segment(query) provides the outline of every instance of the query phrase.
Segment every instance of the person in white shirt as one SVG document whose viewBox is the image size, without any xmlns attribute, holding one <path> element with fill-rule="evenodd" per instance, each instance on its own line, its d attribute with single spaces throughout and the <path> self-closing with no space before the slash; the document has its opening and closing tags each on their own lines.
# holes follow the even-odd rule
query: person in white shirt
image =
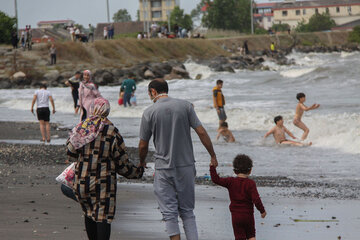
<svg viewBox="0 0 360 240">
<path fill-rule="evenodd" d="M 45 139 L 48 143 L 51 141 L 50 128 L 50 117 L 49 100 L 50 100 L 53 110 L 53 114 L 55 114 L 55 106 L 54 101 L 51 94 L 47 89 L 47 88 L 46 84 L 41 84 L 40 86 L 40 90 L 35 91 L 31 106 L 31 111 L 34 115 L 34 111 L 33 109 L 36 101 L 37 105 L 37 110 L 36 108 L 37 115 L 40 125 L 40 130 L 42 137 L 41 141 L 45 143 Z"/>
<path fill-rule="evenodd" d="M 72 41 L 74 42 L 75 38 L 74 39 L 75 35 L 75 30 L 73 26 L 70 26 L 69 30 L 70 36 Z"/>
</svg>

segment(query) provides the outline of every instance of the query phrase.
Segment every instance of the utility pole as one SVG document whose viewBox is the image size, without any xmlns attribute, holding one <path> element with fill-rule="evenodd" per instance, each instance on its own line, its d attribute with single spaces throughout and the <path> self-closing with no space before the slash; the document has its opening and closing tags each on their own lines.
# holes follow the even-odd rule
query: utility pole
<svg viewBox="0 0 360 240">
<path fill-rule="evenodd" d="M 18 22 L 18 11 L 17 4 L 17 0 L 14 0 L 15 7 L 15 11 L 16 25 L 16 32 L 18 36 L 18 29 L 19 31 Z"/>
<path fill-rule="evenodd" d="M 250 10 L 251 8 L 251 34 L 254 34 L 254 30 L 253 15 L 253 0 L 250 0 L 251 6 Z"/>
<path fill-rule="evenodd" d="M 145 35 L 146 29 L 146 23 L 145 19 L 146 21 L 145 17 L 146 13 L 145 6 L 145 0 L 142 0 L 142 4 L 143 16 L 143 20 L 142 18 L 143 22 L 143 25 L 144 31 L 143 31 Z"/>
<path fill-rule="evenodd" d="M 107 19 L 108 23 L 110 23 L 110 19 L 109 8 L 109 0 L 105 0 L 107 1 Z"/>
<path fill-rule="evenodd" d="M 170 22 L 171 12 L 169 9 L 171 5 L 171 0 L 167 0 L 167 4 L 168 10 L 167 8 L 168 23 L 168 32 L 171 33 L 171 26 Z"/>
</svg>

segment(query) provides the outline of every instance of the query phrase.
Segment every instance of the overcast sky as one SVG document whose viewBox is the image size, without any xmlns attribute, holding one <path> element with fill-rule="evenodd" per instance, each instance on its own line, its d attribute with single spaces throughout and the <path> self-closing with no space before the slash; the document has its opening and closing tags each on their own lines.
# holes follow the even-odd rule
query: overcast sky
<svg viewBox="0 0 360 240">
<path fill-rule="evenodd" d="M 39 21 L 50 20 L 61 20 L 70 19 L 87 27 L 89 23 L 94 25 L 103 22 L 107 22 L 106 0 L 17 0 L 18 5 L 19 27 L 23 28 L 27 25 L 31 25 L 32 27 L 36 27 Z M 139 7 L 139 0 L 109 0 L 110 10 L 110 18 L 112 19 L 113 14 L 119 9 L 126 8 L 132 16 L 132 20 L 136 20 L 136 14 Z M 15 16 L 14 0 L 0 0 L 0 10 L 11 16 Z M 180 7 L 184 9 L 189 14 L 201 0 L 180 0 Z M 263 2 L 267 0 L 258 0 L 258 2 Z"/>
</svg>

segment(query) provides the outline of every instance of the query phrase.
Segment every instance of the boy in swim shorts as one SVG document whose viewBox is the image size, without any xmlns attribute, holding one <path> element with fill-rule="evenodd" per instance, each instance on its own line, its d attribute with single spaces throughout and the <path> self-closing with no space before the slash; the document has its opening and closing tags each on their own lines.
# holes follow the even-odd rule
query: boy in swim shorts
<svg viewBox="0 0 360 240">
<path fill-rule="evenodd" d="M 296 108 L 296 112 L 294 117 L 293 124 L 297 127 L 303 130 L 304 132 L 301 138 L 301 141 L 304 141 L 307 137 L 309 133 L 309 130 L 307 126 L 301 121 L 304 111 L 307 111 L 316 109 L 320 107 L 320 104 L 314 104 L 310 107 L 305 106 L 304 103 L 306 101 L 306 97 L 304 93 L 298 93 L 296 97 L 299 102 L 298 103 Z"/>
<path fill-rule="evenodd" d="M 275 126 L 269 131 L 265 134 L 264 138 L 267 138 L 272 133 L 277 144 L 285 144 L 297 146 L 304 146 L 305 144 L 298 142 L 286 139 L 285 134 L 286 133 L 291 137 L 294 139 L 296 139 L 296 138 L 283 124 L 283 117 L 281 116 L 276 116 L 274 119 L 276 126 Z M 306 145 L 310 145 L 312 144 L 310 141 L 310 143 Z"/>
</svg>

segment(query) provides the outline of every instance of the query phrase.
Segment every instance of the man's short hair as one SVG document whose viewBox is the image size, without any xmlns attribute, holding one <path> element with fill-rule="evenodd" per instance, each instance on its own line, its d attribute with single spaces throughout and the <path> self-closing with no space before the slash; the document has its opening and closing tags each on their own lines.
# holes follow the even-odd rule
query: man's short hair
<svg viewBox="0 0 360 240">
<path fill-rule="evenodd" d="M 233 169 L 236 174 L 242 173 L 243 174 L 248 174 L 251 170 L 253 166 L 253 163 L 250 157 L 244 154 L 238 154 L 233 161 Z"/>
<path fill-rule="evenodd" d="M 300 99 L 306 96 L 305 95 L 304 93 L 298 93 L 296 96 L 297 100 L 301 100 Z"/>
<path fill-rule="evenodd" d="M 133 72 L 129 72 L 127 76 L 129 77 L 127 78 L 135 78 L 136 76 Z"/>
<path fill-rule="evenodd" d="M 223 84 L 223 80 L 217 80 L 216 84 L 219 85 L 219 84 Z"/>
<path fill-rule="evenodd" d="M 40 83 L 40 88 L 42 88 L 47 89 L 47 85 L 44 83 Z"/>
<path fill-rule="evenodd" d="M 81 72 L 79 71 L 77 71 L 76 70 L 75 75 L 80 74 L 81 76 Z"/>
<path fill-rule="evenodd" d="M 223 123 L 222 121 L 221 127 L 225 127 L 228 128 L 228 123 L 224 121 Z"/>
<path fill-rule="evenodd" d="M 279 115 L 278 117 L 277 115 L 274 119 L 275 124 L 277 124 L 277 122 L 283 119 L 283 117 Z"/>
<path fill-rule="evenodd" d="M 158 94 L 164 93 L 168 93 L 168 86 L 167 82 L 163 79 L 155 79 L 150 82 L 148 86 L 148 91 L 150 92 L 151 88 L 152 89 L 156 90 Z"/>
</svg>

